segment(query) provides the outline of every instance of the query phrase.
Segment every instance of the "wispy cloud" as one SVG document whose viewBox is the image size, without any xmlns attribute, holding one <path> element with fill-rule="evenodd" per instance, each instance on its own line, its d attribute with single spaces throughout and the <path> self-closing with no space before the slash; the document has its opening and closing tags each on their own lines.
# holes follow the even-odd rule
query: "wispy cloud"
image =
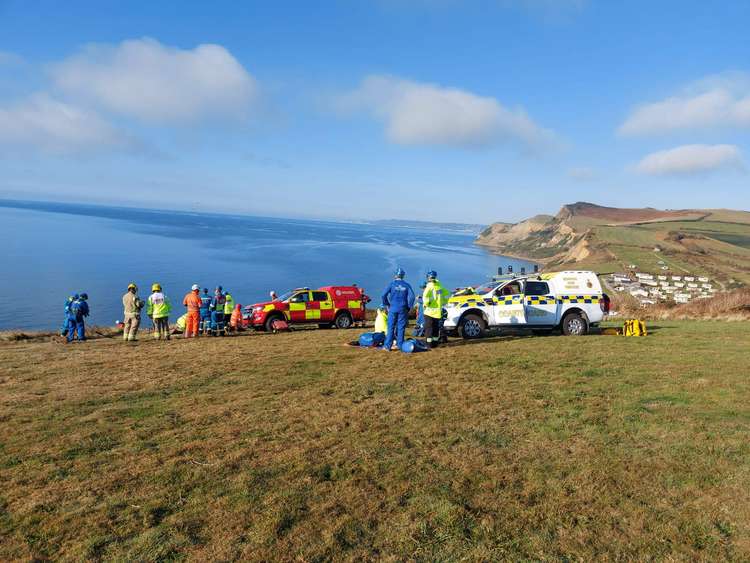
<svg viewBox="0 0 750 563">
<path fill-rule="evenodd" d="M 567 173 L 570 178 L 581 182 L 590 181 L 596 178 L 596 173 L 594 169 L 589 167 L 574 167 L 569 169 Z"/>
<path fill-rule="evenodd" d="M 55 154 L 68 154 L 86 151 L 109 149 L 117 149 L 131 151 L 141 149 L 140 144 L 131 136 L 113 126 L 94 112 L 55 99 L 46 94 L 36 94 L 21 102 L 7 107 L 0 107 L 0 144 L 14 150 L 29 148 Z"/>
<path fill-rule="evenodd" d="M 695 144 L 681 146 L 667 150 L 655 152 L 646 156 L 636 165 L 635 170 L 639 173 L 647 175 L 664 176 L 688 176 L 726 169 L 742 170 L 744 166 L 739 148 L 734 145 L 710 145 Z"/>
<path fill-rule="evenodd" d="M 519 144 L 526 148 L 536 149 L 547 148 L 555 144 L 556 138 L 552 132 L 539 126 L 520 108 L 508 109 L 494 98 L 481 96 L 464 90 L 383 75 L 374 75 L 365 78 L 359 87 L 337 99 L 338 108 L 346 112 L 365 111 L 384 123 L 387 138 L 394 143 L 406 145 L 441 145 L 467 147 L 477 147 L 505 143 Z"/>
<path fill-rule="evenodd" d="M 669 133 L 677 131 L 725 127 L 750 128 L 750 75 L 743 73 L 729 73 L 705 78 L 685 88 L 682 93 L 657 102 L 645 104 L 636 108 L 620 127 L 618 132 L 623 135 L 644 135 Z"/>
<path fill-rule="evenodd" d="M 21 56 L 11 52 L 5 51 L 0 51 L 0 66 L 9 65 L 16 65 L 21 64 L 25 61 Z"/>
<path fill-rule="evenodd" d="M 80 100 L 94 103 L 112 112 L 150 122 L 191 122 L 211 117 L 245 119 L 258 93 L 258 83 L 222 45 L 204 44 L 188 50 L 163 45 L 154 39 L 125 40 L 118 45 L 90 45 L 77 54 L 52 67 L 52 76 L 57 87 L 68 95 Z"/>
</svg>

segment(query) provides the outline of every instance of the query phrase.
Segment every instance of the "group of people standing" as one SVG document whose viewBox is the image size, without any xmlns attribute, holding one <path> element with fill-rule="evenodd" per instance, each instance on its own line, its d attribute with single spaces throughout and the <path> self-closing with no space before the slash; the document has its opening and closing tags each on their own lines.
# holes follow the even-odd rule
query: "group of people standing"
<svg viewBox="0 0 750 563">
<path fill-rule="evenodd" d="M 82 341 L 86 341 L 85 328 L 85 317 L 89 316 L 88 296 L 86 292 L 78 294 L 73 294 L 67 298 L 64 307 L 64 319 L 60 331 L 61 336 L 66 337 L 66 342 L 71 342 L 76 339 Z"/>
<path fill-rule="evenodd" d="M 225 334 L 226 329 L 231 326 L 231 319 L 236 318 L 239 314 L 241 321 L 241 304 L 235 305 L 232 295 L 220 286 L 215 289 L 213 295 L 209 295 L 209 290 L 204 288 L 202 294 L 199 286 L 195 283 L 182 300 L 188 312 L 177 320 L 179 326 L 184 319 L 184 338 L 196 337 L 200 334 L 217 336 Z M 137 340 L 137 333 L 140 325 L 142 310 L 146 308 L 146 315 L 152 320 L 155 339 L 170 340 L 169 317 L 172 310 L 171 302 L 159 283 L 154 283 L 151 288 L 152 292 L 145 302 L 139 298 L 137 285 L 130 283 L 122 299 L 124 311 L 123 339 L 127 341 Z"/>
<path fill-rule="evenodd" d="M 382 349 L 387 351 L 391 350 L 395 338 L 398 349 L 402 349 L 410 310 L 414 307 L 416 297 L 413 289 L 409 283 L 404 280 L 406 273 L 401 267 L 395 271 L 394 279 L 387 287 L 382 296 L 382 306 L 376 319 L 375 331 L 382 329 L 383 321 L 383 311 L 387 311 L 387 320 L 385 328 L 385 338 Z M 443 286 L 438 279 L 436 271 L 432 270 L 427 273 L 426 280 L 420 297 L 421 301 L 417 314 L 417 330 L 422 332 L 429 347 L 434 348 L 438 346 L 442 338 L 441 333 L 443 309 L 450 295 L 449 291 Z"/>
</svg>

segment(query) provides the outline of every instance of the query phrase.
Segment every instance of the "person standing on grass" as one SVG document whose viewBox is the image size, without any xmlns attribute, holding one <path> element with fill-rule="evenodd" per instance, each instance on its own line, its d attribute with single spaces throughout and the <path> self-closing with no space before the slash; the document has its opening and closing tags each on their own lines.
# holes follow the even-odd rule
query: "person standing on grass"
<svg viewBox="0 0 750 563">
<path fill-rule="evenodd" d="M 184 337 L 186 338 L 197 337 L 199 333 L 200 313 L 202 306 L 202 301 L 199 295 L 200 289 L 197 284 L 193 284 L 190 292 L 186 294 L 183 300 L 183 304 L 187 307 L 187 314 L 185 322 Z"/>
<path fill-rule="evenodd" d="M 86 293 L 81 293 L 79 297 L 70 305 L 68 316 L 68 326 L 67 343 L 72 342 L 76 337 L 78 341 L 86 341 L 85 330 L 85 317 L 89 316 L 89 307 L 87 301 L 88 297 Z"/>
<path fill-rule="evenodd" d="M 152 292 L 147 301 L 147 314 L 152 320 L 154 327 L 154 339 L 160 339 L 170 340 L 168 316 L 171 310 L 171 305 L 167 296 L 163 293 L 161 285 L 157 283 L 152 284 Z"/>
<path fill-rule="evenodd" d="M 399 351 L 403 344 L 405 331 L 408 321 L 408 314 L 414 304 L 415 299 L 415 295 L 411 285 L 404 281 L 405 271 L 399 267 L 395 273 L 395 278 L 388 286 L 382 296 L 382 306 L 388 310 L 388 323 L 386 335 L 382 350 L 390 351 L 395 336 L 396 341 Z"/>
<path fill-rule="evenodd" d="M 144 306 L 143 302 L 137 294 L 138 289 L 134 283 L 130 283 L 122 299 L 124 312 L 123 340 L 128 341 L 137 341 L 137 333 L 140 325 L 141 311 Z"/>
<path fill-rule="evenodd" d="M 440 282 L 437 277 L 437 273 L 433 270 L 427 273 L 427 283 L 422 296 L 422 307 L 424 318 L 424 334 L 426 338 L 427 345 L 433 348 L 437 347 L 440 341 L 440 330 L 443 308 L 447 302 L 449 293 Z"/>
<path fill-rule="evenodd" d="M 214 336 L 218 336 L 219 334 L 223 334 L 224 326 L 224 314 L 225 298 L 221 286 L 218 286 L 215 290 L 214 297 L 211 302 L 210 308 L 211 310 L 211 329 Z"/>
<path fill-rule="evenodd" d="M 207 334 L 210 328 L 210 308 L 212 300 L 211 296 L 208 293 L 208 289 L 203 287 L 203 293 L 201 297 L 200 320 L 200 331 L 205 335 Z"/>
<path fill-rule="evenodd" d="M 66 336 L 68 332 L 69 328 L 70 308 L 73 302 L 79 299 L 79 294 L 73 294 L 66 299 L 64 307 L 64 319 L 60 329 L 60 336 Z"/>
</svg>

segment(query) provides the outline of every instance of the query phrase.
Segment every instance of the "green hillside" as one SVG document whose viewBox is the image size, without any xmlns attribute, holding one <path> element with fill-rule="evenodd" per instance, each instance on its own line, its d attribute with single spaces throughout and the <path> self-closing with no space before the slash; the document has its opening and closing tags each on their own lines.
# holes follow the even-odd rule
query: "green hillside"
<svg viewBox="0 0 750 563">
<path fill-rule="evenodd" d="M 544 222 L 537 222 L 533 219 L 513 225 L 499 223 L 486 228 L 476 242 L 497 252 L 523 256 L 540 261 L 549 267 L 564 267 L 589 268 L 603 273 L 627 269 L 631 264 L 644 271 L 660 271 L 665 266 L 675 273 L 688 273 L 710 277 L 728 288 L 750 284 L 750 213 L 742 211 L 720 210 L 684 210 L 626 209 L 608 208 L 585 203 L 577 203 L 563 207 L 556 217 Z"/>
</svg>

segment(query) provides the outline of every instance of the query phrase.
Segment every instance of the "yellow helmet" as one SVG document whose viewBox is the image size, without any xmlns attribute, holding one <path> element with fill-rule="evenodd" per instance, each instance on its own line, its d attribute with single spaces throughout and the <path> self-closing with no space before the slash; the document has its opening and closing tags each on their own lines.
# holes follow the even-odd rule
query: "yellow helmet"
<svg viewBox="0 0 750 563">
<path fill-rule="evenodd" d="M 136 284 L 132 283 L 130 283 L 127 287 L 128 290 L 133 289 L 137 289 L 137 288 Z"/>
<path fill-rule="evenodd" d="M 154 283 L 151 288 L 152 291 L 161 291 L 162 289 L 160 284 L 158 283 Z"/>
</svg>

